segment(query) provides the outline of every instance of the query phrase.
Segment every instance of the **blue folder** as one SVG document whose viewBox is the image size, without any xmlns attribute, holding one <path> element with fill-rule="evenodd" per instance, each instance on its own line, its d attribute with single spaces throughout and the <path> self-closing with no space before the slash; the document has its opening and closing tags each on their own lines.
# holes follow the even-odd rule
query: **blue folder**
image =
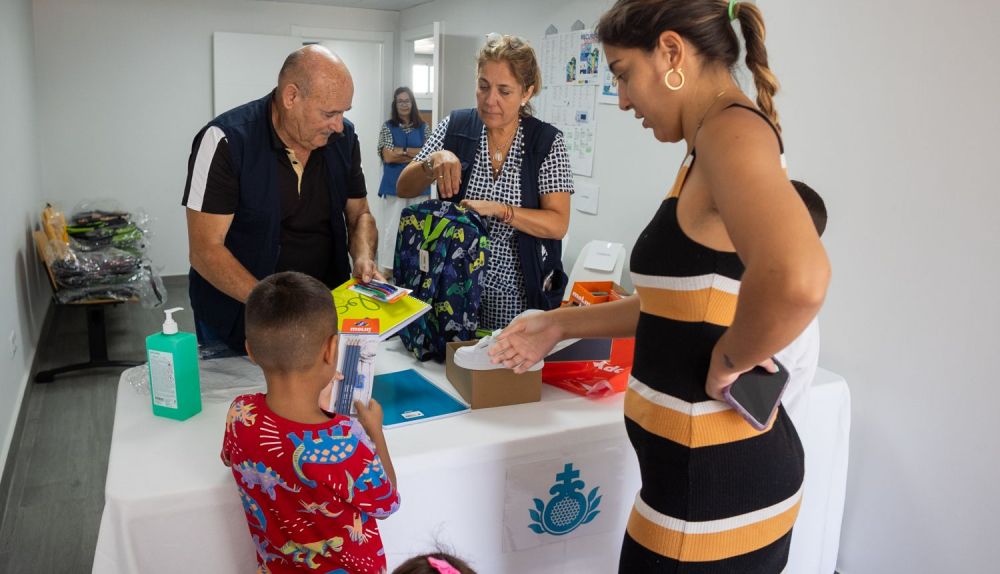
<svg viewBox="0 0 1000 574">
<path fill-rule="evenodd" d="M 372 397 L 381 404 L 384 415 L 383 425 L 387 428 L 395 426 L 430 420 L 461 413 L 470 410 L 469 406 L 457 400 L 413 369 L 375 375 Z"/>
</svg>

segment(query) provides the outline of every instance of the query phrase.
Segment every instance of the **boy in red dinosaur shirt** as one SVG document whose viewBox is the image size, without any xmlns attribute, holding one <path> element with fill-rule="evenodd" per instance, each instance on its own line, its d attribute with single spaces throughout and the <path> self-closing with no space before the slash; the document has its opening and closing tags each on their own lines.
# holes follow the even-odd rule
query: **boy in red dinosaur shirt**
<svg viewBox="0 0 1000 574">
<path fill-rule="evenodd" d="M 257 551 L 258 571 L 275 573 L 313 571 L 357 574 L 386 572 L 386 562 L 376 519 L 384 519 L 398 509 L 399 501 L 394 472 L 382 429 L 382 409 L 374 399 L 366 406 L 357 402 L 358 419 L 328 414 L 321 409 L 321 393 L 328 397 L 330 383 L 336 376 L 338 340 L 336 309 L 330 291 L 319 281 L 302 273 L 284 272 L 265 278 L 252 291 L 246 303 L 246 348 L 251 359 L 262 368 L 267 384 L 267 394 L 243 395 L 233 400 L 227 419 L 222 458 L 232 469 Z"/>
</svg>

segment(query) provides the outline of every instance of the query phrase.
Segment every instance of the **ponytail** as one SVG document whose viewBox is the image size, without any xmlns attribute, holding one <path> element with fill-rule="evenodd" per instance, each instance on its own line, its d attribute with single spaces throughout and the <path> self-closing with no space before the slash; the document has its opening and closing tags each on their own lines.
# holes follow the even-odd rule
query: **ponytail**
<svg viewBox="0 0 1000 574">
<path fill-rule="evenodd" d="M 719 64 L 731 70 L 737 65 L 741 49 L 738 37 L 731 20 L 739 20 L 746 51 L 745 63 L 753 75 L 757 95 L 756 105 L 780 131 L 780 126 L 773 98 L 778 89 L 778 80 L 769 68 L 765 43 L 765 28 L 761 11 L 754 3 L 737 0 L 617 0 L 613 7 L 602 15 L 596 29 L 598 37 L 603 44 L 629 48 L 638 48 L 646 52 L 653 51 L 662 31 L 673 30 L 695 46 L 705 62 Z"/>
<path fill-rule="evenodd" d="M 760 110 L 769 117 L 776 128 L 780 131 L 779 117 L 775 107 L 773 98 L 779 87 L 778 81 L 775 75 L 768 66 L 768 58 L 765 43 L 765 28 L 762 15 L 758 7 L 748 2 L 736 2 L 733 8 L 733 13 L 739 21 L 745 44 L 746 52 L 745 62 L 753 77 L 757 94 L 756 103 Z"/>
</svg>

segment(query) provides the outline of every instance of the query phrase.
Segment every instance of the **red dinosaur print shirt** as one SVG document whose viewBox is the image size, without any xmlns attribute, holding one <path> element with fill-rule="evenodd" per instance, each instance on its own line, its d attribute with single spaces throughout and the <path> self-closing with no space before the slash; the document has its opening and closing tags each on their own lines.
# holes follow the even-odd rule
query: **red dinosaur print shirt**
<svg viewBox="0 0 1000 574">
<path fill-rule="evenodd" d="M 258 572 L 280 573 L 310 571 L 335 574 L 385 573 L 386 561 L 376 520 L 387 517 L 399 508 L 399 495 L 385 474 L 372 442 L 357 421 L 340 415 L 323 424 L 301 424 L 279 417 L 268 408 L 263 394 L 238 396 L 232 403 L 228 412 L 222 454 L 230 462 L 252 538 L 257 549 Z"/>
</svg>

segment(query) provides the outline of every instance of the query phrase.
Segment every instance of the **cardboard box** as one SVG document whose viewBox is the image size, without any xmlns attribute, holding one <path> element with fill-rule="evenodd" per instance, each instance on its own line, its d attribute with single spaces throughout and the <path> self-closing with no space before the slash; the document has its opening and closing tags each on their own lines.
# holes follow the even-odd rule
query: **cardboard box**
<svg viewBox="0 0 1000 574">
<path fill-rule="evenodd" d="M 628 295 L 622 287 L 616 283 L 609 281 L 598 281 L 594 282 L 575 282 L 570 295 L 570 304 L 581 306 L 590 305 L 614 301 L 627 297 Z"/>
<path fill-rule="evenodd" d="M 541 396 L 542 370 L 515 375 L 511 369 L 501 369 L 481 371 L 471 371 L 458 366 L 453 362 L 456 348 L 475 344 L 476 340 L 467 342 L 448 342 L 446 354 L 446 376 L 462 397 L 470 404 L 472 409 L 486 408 L 534 402 L 538 402 Z"/>
</svg>

